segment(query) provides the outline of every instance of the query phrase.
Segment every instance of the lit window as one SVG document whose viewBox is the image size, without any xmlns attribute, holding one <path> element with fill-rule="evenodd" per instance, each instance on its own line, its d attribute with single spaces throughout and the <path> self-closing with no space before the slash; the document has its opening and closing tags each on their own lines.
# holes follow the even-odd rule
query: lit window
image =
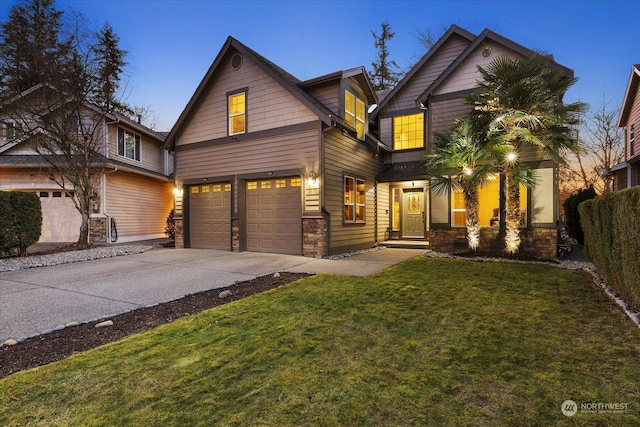
<svg viewBox="0 0 640 427">
<path fill-rule="evenodd" d="M 248 182 L 247 185 L 247 189 L 250 190 L 256 190 L 258 188 L 257 183 L 258 182 Z"/>
<path fill-rule="evenodd" d="M 291 178 L 291 187 L 301 187 L 301 182 L 302 182 L 301 178 Z"/>
<path fill-rule="evenodd" d="M 209 185 L 205 185 L 203 186 L 202 187 L 202 193 L 208 193 L 210 189 L 210 186 Z"/>
<path fill-rule="evenodd" d="M 141 145 L 140 136 L 122 128 L 118 128 L 118 155 L 123 156 L 130 159 L 140 161 L 141 158 L 140 153 L 141 149 Z"/>
<path fill-rule="evenodd" d="M 344 118 L 347 123 L 355 128 L 357 132 L 357 136 L 360 140 L 364 138 L 366 118 L 366 104 L 349 91 L 345 89 L 345 111 Z"/>
<path fill-rule="evenodd" d="M 199 193 L 199 187 L 197 186 L 192 186 L 191 188 L 191 192 L 192 194 L 196 194 Z"/>
<path fill-rule="evenodd" d="M 264 189 L 270 189 L 271 187 L 271 181 L 261 181 L 261 188 Z"/>
<path fill-rule="evenodd" d="M 393 124 L 394 130 L 394 149 L 399 150 L 422 148 L 424 147 L 424 115 L 421 113 L 418 114 L 396 117 L 395 116 Z"/>
<path fill-rule="evenodd" d="M 222 185 L 220 184 L 214 184 L 212 190 L 214 192 L 221 192 L 222 190 Z"/>
<path fill-rule="evenodd" d="M 286 188 L 286 179 L 278 179 L 274 182 L 276 183 L 276 188 Z"/>
<path fill-rule="evenodd" d="M 234 94 L 228 96 L 229 131 L 229 135 L 233 135 L 245 133 L 246 127 L 246 97 L 245 92 Z"/>
<path fill-rule="evenodd" d="M 344 181 L 344 222 L 362 222 L 365 218 L 365 181 L 361 179 L 345 176 Z"/>
<path fill-rule="evenodd" d="M 230 192 L 231 190 L 231 185 L 232 184 L 228 183 L 224 185 L 224 191 L 226 192 Z"/>
<path fill-rule="evenodd" d="M 480 227 L 499 227 L 502 209 L 500 205 L 500 187 L 499 180 L 496 175 L 496 179 L 490 181 L 479 189 L 478 194 L 478 219 Z M 451 204 L 451 223 L 452 227 L 466 227 L 466 208 L 464 198 L 462 192 L 453 192 Z M 527 188 L 520 184 L 520 197 L 521 225 L 526 227 L 527 219 Z"/>
</svg>

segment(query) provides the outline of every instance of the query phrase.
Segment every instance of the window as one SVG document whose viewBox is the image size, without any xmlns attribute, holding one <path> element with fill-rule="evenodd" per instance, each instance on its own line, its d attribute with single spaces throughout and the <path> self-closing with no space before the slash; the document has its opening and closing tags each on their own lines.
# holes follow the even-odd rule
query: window
<svg viewBox="0 0 640 427">
<path fill-rule="evenodd" d="M 365 218 L 365 181 L 354 177 L 344 176 L 344 222 L 363 222 Z"/>
<path fill-rule="evenodd" d="M 357 137 L 360 139 L 364 139 L 366 116 L 366 104 L 361 100 L 357 98 L 354 94 L 347 90 L 345 90 L 345 111 L 344 118 L 347 123 L 355 128 L 357 132 Z"/>
<path fill-rule="evenodd" d="M 118 155 L 128 158 L 133 160 L 140 161 L 141 143 L 140 136 L 122 128 L 118 128 Z"/>
<path fill-rule="evenodd" d="M 394 149 L 399 150 L 422 148 L 424 147 L 424 113 L 419 113 L 417 114 L 395 117 L 393 123 L 393 127 Z"/>
<path fill-rule="evenodd" d="M 0 129 L 1 133 L 0 137 L 7 141 L 11 141 L 22 136 L 24 132 L 20 126 L 16 122 L 12 121 L 6 121 L 1 124 Z"/>
<path fill-rule="evenodd" d="M 629 142 L 630 152 L 630 156 L 634 156 L 635 149 L 634 145 L 635 139 L 635 133 L 634 124 L 630 124 L 629 135 Z"/>
<path fill-rule="evenodd" d="M 229 135 L 233 135 L 245 133 L 246 129 L 246 93 L 244 92 L 237 93 L 228 95 Z"/>
<path fill-rule="evenodd" d="M 503 208 L 500 205 L 500 185 L 498 177 L 497 177 L 480 188 L 478 194 L 478 219 L 480 227 L 499 227 Z M 462 192 L 457 191 L 452 193 L 451 208 L 451 227 L 466 227 L 466 208 L 464 198 Z M 520 184 L 520 197 L 521 225 L 526 227 L 527 221 L 527 188 Z"/>
<path fill-rule="evenodd" d="M 92 118 L 87 114 L 81 114 L 79 117 L 77 116 L 74 118 L 75 126 L 77 134 L 82 135 L 87 135 L 93 133 L 93 126 L 94 126 Z"/>
</svg>

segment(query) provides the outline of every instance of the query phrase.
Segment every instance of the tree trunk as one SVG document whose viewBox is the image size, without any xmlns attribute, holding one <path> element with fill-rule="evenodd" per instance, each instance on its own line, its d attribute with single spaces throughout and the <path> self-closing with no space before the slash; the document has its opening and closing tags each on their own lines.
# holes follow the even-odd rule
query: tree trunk
<svg viewBox="0 0 640 427">
<path fill-rule="evenodd" d="M 520 244 L 520 226 L 521 222 L 520 201 L 520 192 L 519 185 L 514 182 L 514 166 L 508 163 L 504 165 L 505 181 L 505 196 L 506 200 L 505 217 L 506 234 L 505 235 L 505 252 L 512 253 L 518 252 Z"/>
<path fill-rule="evenodd" d="M 87 245 L 88 243 L 89 225 L 89 217 L 86 213 L 82 213 L 81 216 L 81 222 L 80 231 L 77 243 L 79 245 Z"/>
<path fill-rule="evenodd" d="M 468 245 L 470 250 L 474 252 L 477 251 L 480 244 L 480 233 L 478 209 L 478 188 L 476 187 L 465 188 L 464 193 L 466 209 L 466 224 Z"/>
</svg>

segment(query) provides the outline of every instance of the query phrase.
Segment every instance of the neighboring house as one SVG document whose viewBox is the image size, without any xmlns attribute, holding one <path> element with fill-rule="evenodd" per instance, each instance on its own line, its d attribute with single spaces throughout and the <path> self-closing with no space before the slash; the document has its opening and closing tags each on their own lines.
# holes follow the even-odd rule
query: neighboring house
<svg viewBox="0 0 640 427">
<path fill-rule="evenodd" d="M 618 128 L 624 128 L 625 134 L 625 161 L 613 167 L 607 171 L 609 176 L 614 178 L 613 189 L 618 190 L 638 185 L 640 185 L 640 137 L 635 136 L 640 128 L 640 64 L 635 64 L 632 68 L 619 116 L 617 124 Z"/>
<path fill-rule="evenodd" d="M 175 184 L 181 191 L 176 199 L 177 246 L 286 253 L 318 257 L 370 247 L 393 238 L 426 244 L 438 250 L 454 250 L 464 239 L 464 207 L 459 207 L 457 194 L 441 197 L 430 193 L 421 158 L 428 152 L 434 132 L 447 132 L 453 121 L 469 111 L 460 96 L 473 90 L 480 76 L 476 67 L 503 55 L 526 55 L 531 51 L 486 29 L 479 37 L 453 25 L 392 91 L 379 101 L 362 66 L 302 82 L 235 39 L 229 37 L 165 141 L 165 148 L 176 153 Z M 538 185 L 522 195 L 524 214 L 522 250 L 545 256 L 556 255 L 557 186 L 557 165 L 534 150 L 524 154 L 524 161 L 537 169 Z M 481 216 L 485 241 L 502 245 L 499 234 L 504 227 L 500 177 L 481 193 L 481 207 L 486 210 Z M 572 72 L 550 60 L 550 64 L 572 77 Z"/>
<path fill-rule="evenodd" d="M 88 105 L 86 120 L 101 120 L 98 126 L 102 159 L 97 165 L 98 169 L 97 178 L 98 184 L 90 222 L 89 243 L 115 243 L 165 237 L 166 220 L 173 206 L 172 182 L 170 176 L 173 166 L 172 156 L 162 149 L 164 136 L 119 114 L 103 114 Z M 29 146 L 29 141 L 20 133 L 20 124 L 5 118 L 1 120 L 0 151 L 0 190 L 34 192 L 40 196 L 43 212 L 43 224 L 40 242 L 74 242 L 78 240 L 81 218 L 73 203 L 74 188 L 60 188 L 51 178 L 50 166 Z"/>
</svg>

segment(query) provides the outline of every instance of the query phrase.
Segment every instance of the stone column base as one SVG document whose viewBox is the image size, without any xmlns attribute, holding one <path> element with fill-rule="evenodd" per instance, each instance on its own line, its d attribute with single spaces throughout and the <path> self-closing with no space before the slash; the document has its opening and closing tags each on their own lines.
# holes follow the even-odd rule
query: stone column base
<svg viewBox="0 0 640 427">
<path fill-rule="evenodd" d="M 328 221 L 324 218 L 302 218 L 303 240 L 303 256 L 317 258 L 322 258 L 328 255 Z"/>
</svg>

